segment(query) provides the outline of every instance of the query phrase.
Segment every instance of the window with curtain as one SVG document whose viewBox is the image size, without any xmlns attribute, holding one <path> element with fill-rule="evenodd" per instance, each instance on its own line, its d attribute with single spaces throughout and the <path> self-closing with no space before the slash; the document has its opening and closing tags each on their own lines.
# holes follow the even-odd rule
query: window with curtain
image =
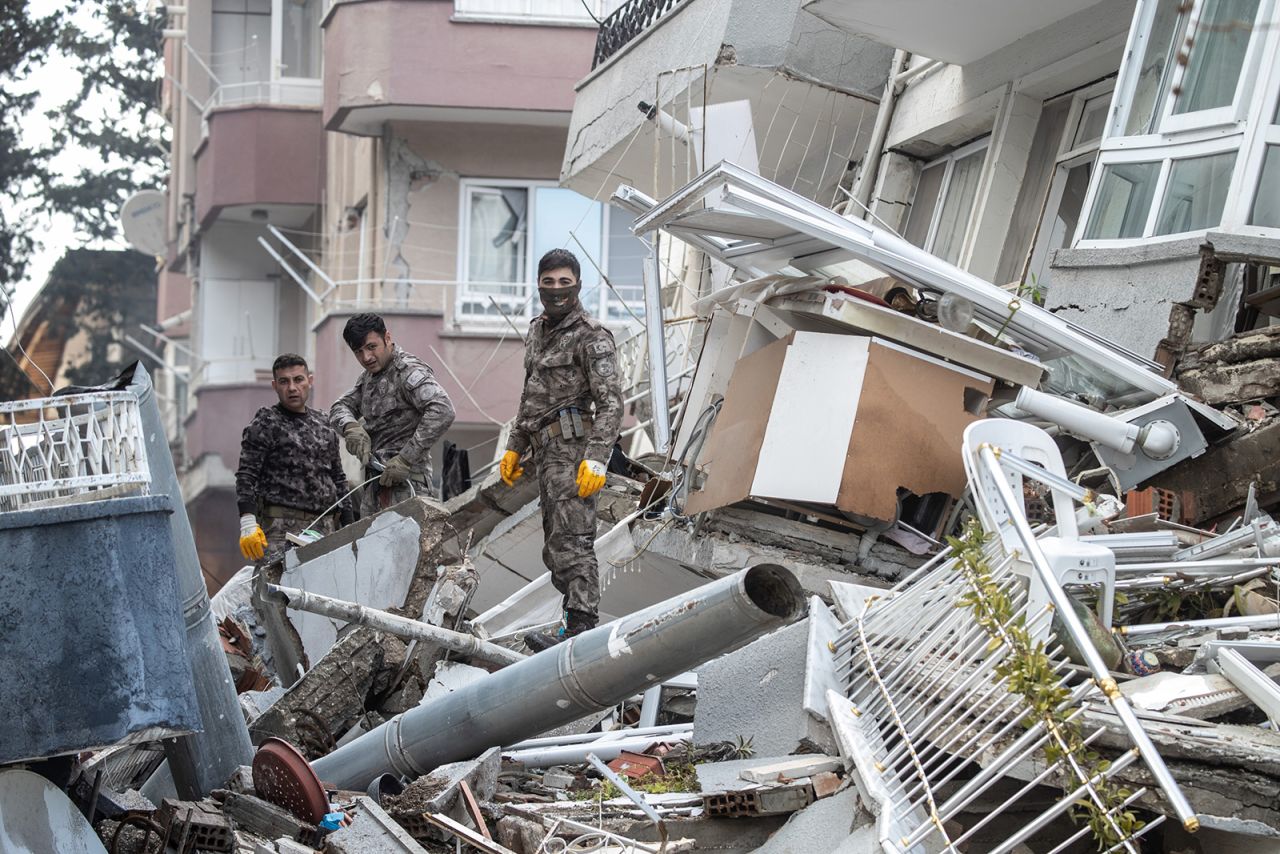
<svg viewBox="0 0 1280 854">
<path fill-rule="evenodd" d="M 985 139 L 965 146 L 925 166 L 921 171 L 903 235 L 910 242 L 951 263 L 958 263 L 968 229 L 989 141 Z"/>
<path fill-rule="evenodd" d="M 464 237 L 457 313 L 461 319 L 502 320 L 503 316 L 525 320 L 541 312 L 536 289 L 536 264 L 545 252 L 557 248 L 569 249 L 580 261 L 582 286 L 581 299 L 587 313 L 606 321 L 629 321 L 643 314 L 643 265 L 648 249 L 629 230 L 632 218 L 624 212 L 592 200 L 573 191 L 538 182 L 503 181 L 490 183 L 464 181 Z M 599 271 L 603 269 L 614 289 L 605 286 Z"/>
<path fill-rule="evenodd" d="M 319 78 L 321 74 L 321 22 L 323 0 L 283 0 L 282 27 L 282 76 L 296 78 Z"/>
<path fill-rule="evenodd" d="M 1190 28 L 1185 69 L 1173 105 L 1173 114 L 1183 114 L 1232 105 L 1234 101 L 1259 6 L 1259 0 L 1204 0 L 1196 10 L 1197 18 Z"/>
</svg>

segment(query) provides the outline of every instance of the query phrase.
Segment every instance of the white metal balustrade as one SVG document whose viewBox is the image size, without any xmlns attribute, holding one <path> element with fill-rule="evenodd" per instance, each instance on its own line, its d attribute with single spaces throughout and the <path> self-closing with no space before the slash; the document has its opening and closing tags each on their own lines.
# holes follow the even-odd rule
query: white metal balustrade
<svg viewBox="0 0 1280 854">
<path fill-rule="evenodd" d="M 137 398 L 128 392 L 95 392 L 67 396 L 0 403 L 0 512 L 47 505 L 86 501 L 110 496 L 131 485 L 146 485 L 151 481 Z"/>
</svg>

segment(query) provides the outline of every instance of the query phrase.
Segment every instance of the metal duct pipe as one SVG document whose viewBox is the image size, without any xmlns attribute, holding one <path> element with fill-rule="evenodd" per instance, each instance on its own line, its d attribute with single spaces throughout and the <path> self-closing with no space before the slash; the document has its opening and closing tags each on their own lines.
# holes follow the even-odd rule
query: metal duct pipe
<svg viewBox="0 0 1280 854">
<path fill-rule="evenodd" d="M 317 776 L 338 788 L 360 790 L 384 772 L 417 778 L 443 764 L 472 758 L 494 745 L 512 744 L 606 708 L 745 644 L 802 616 L 806 596 L 794 575 L 780 566 L 759 564 L 587 632 L 482 679 L 469 686 L 408 711 L 313 763 Z"/>
<path fill-rule="evenodd" d="M 173 542 L 176 577 L 186 631 L 186 648 L 195 682 L 196 698 L 203 724 L 202 732 L 164 741 L 168 766 L 179 797 L 195 800 L 224 785 L 240 765 L 249 765 L 253 751 L 225 654 L 219 640 L 187 513 L 185 508 L 150 375 L 140 363 L 135 363 L 125 389 L 137 396 L 151 478 L 150 493 L 170 495 L 174 509 L 169 518 Z M 152 777 L 163 790 L 166 776 L 164 765 Z"/>
<path fill-rule="evenodd" d="M 280 602 L 290 609 L 301 610 L 368 626 L 407 639 L 424 641 L 473 658 L 504 666 L 522 661 L 528 656 L 469 635 L 346 601 L 289 587 L 267 584 L 268 597 Z"/>
<path fill-rule="evenodd" d="M 603 760 L 610 761 L 617 758 L 625 751 L 642 751 L 656 742 L 685 740 L 692 737 L 692 724 L 687 724 L 678 729 L 669 730 L 662 735 L 597 740 L 593 742 L 570 743 L 556 746 L 534 747 L 512 751 L 503 755 L 503 761 L 528 768 L 544 768 L 558 765 L 585 763 L 587 754 L 593 754 Z"/>
</svg>

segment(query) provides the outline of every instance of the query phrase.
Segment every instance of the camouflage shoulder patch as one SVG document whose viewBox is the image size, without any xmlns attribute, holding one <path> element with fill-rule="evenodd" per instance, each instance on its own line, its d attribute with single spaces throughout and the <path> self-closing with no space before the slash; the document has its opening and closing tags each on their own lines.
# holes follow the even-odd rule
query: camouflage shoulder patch
<svg viewBox="0 0 1280 854">
<path fill-rule="evenodd" d="M 606 379 L 613 376 L 616 372 L 616 364 L 614 359 L 608 356 L 597 358 L 593 363 L 593 370 L 599 376 Z"/>
<path fill-rule="evenodd" d="M 407 389 L 416 389 L 426 383 L 430 377 L 429 371 L 423 367 L 415 367 L 405 375 L 404 384 Z"/>
<path fill-rule="evenodd" d="M 602 340 L 590 341 L 586 346 L 586 351 L 589 356 L 594 357 L 606 356 L 612 353 L 613 349 L 609 342 Z"/>
</svg>

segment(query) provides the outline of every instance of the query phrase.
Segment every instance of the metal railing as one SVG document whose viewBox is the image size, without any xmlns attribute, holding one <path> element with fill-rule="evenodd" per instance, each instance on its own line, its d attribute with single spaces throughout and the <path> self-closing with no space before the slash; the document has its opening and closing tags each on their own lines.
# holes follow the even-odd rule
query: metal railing
<svg viewBox="0 0 1280 854">
<path fill-rule="evenodd" d="M 1163 814 L 1144 824 L 1134 814 L 1135 804 L 1163 803 L 1191 831 L 1199 821 L 1100 657 L 1027 522 L 996 449 L 985 444 L 976 450 L 970 484 L 976 492 L 989 492 L 1016 533 L 1017 549 L 997 535 L 982 541 L 976 535 L 938 556 L 884 595 L 868 597 L 861 612 L 844 627 L 835 647 L 844 696 L 831 691 L 827 701 L 844 750 L 855 759 L 866 796 L 877 804 L 879 841 L 885 852 L 962 851 L 977 833 L 991 833 L 1002 823 L 1014 832 L 998 844 L 984 839 L 984 851 L 1008 853 L 1033 837 L 1044 844 L 1046 828 L 1071 814 L 1086 820 L 1051 849 L 1061 853 L 1091 833 L 1105 851 L 1139 851 L 1137 840 L 1165 820 Z M 1050 625 L 1056 614 L 1061 630 L 1085 659 L 1091 678 L 1080 679 Z M 1107 731 L 1128 741 L 1128 749 L 1106 759 L 1095 744 Z M 1020 566 L 1026 561 L 1049 599 L 1037 607 Z M 1129 791 L 1127 768 L 1141 763 L 1146 769 L 1134 775 L 1153 782 Z M 1062 795 L 1045 805 L 1040 786 L 1059 786 Z M 1106 709 L 1117 723 L 1105 728 L 1094 715 Z"/>
<path fill-rule="evenodd" d="M 108 497 L 126 485 L 150 483 L 150 477 L 137 397 L 127 392 L 98 392 L 0 403 L 0 512 Z"/>
<path fill-rule="evenodd" d="M 600 23 L 592 65 L 593 69 L 602 64 L 678 6 L 691 0 L 628 0 Z"/>
</svg>

